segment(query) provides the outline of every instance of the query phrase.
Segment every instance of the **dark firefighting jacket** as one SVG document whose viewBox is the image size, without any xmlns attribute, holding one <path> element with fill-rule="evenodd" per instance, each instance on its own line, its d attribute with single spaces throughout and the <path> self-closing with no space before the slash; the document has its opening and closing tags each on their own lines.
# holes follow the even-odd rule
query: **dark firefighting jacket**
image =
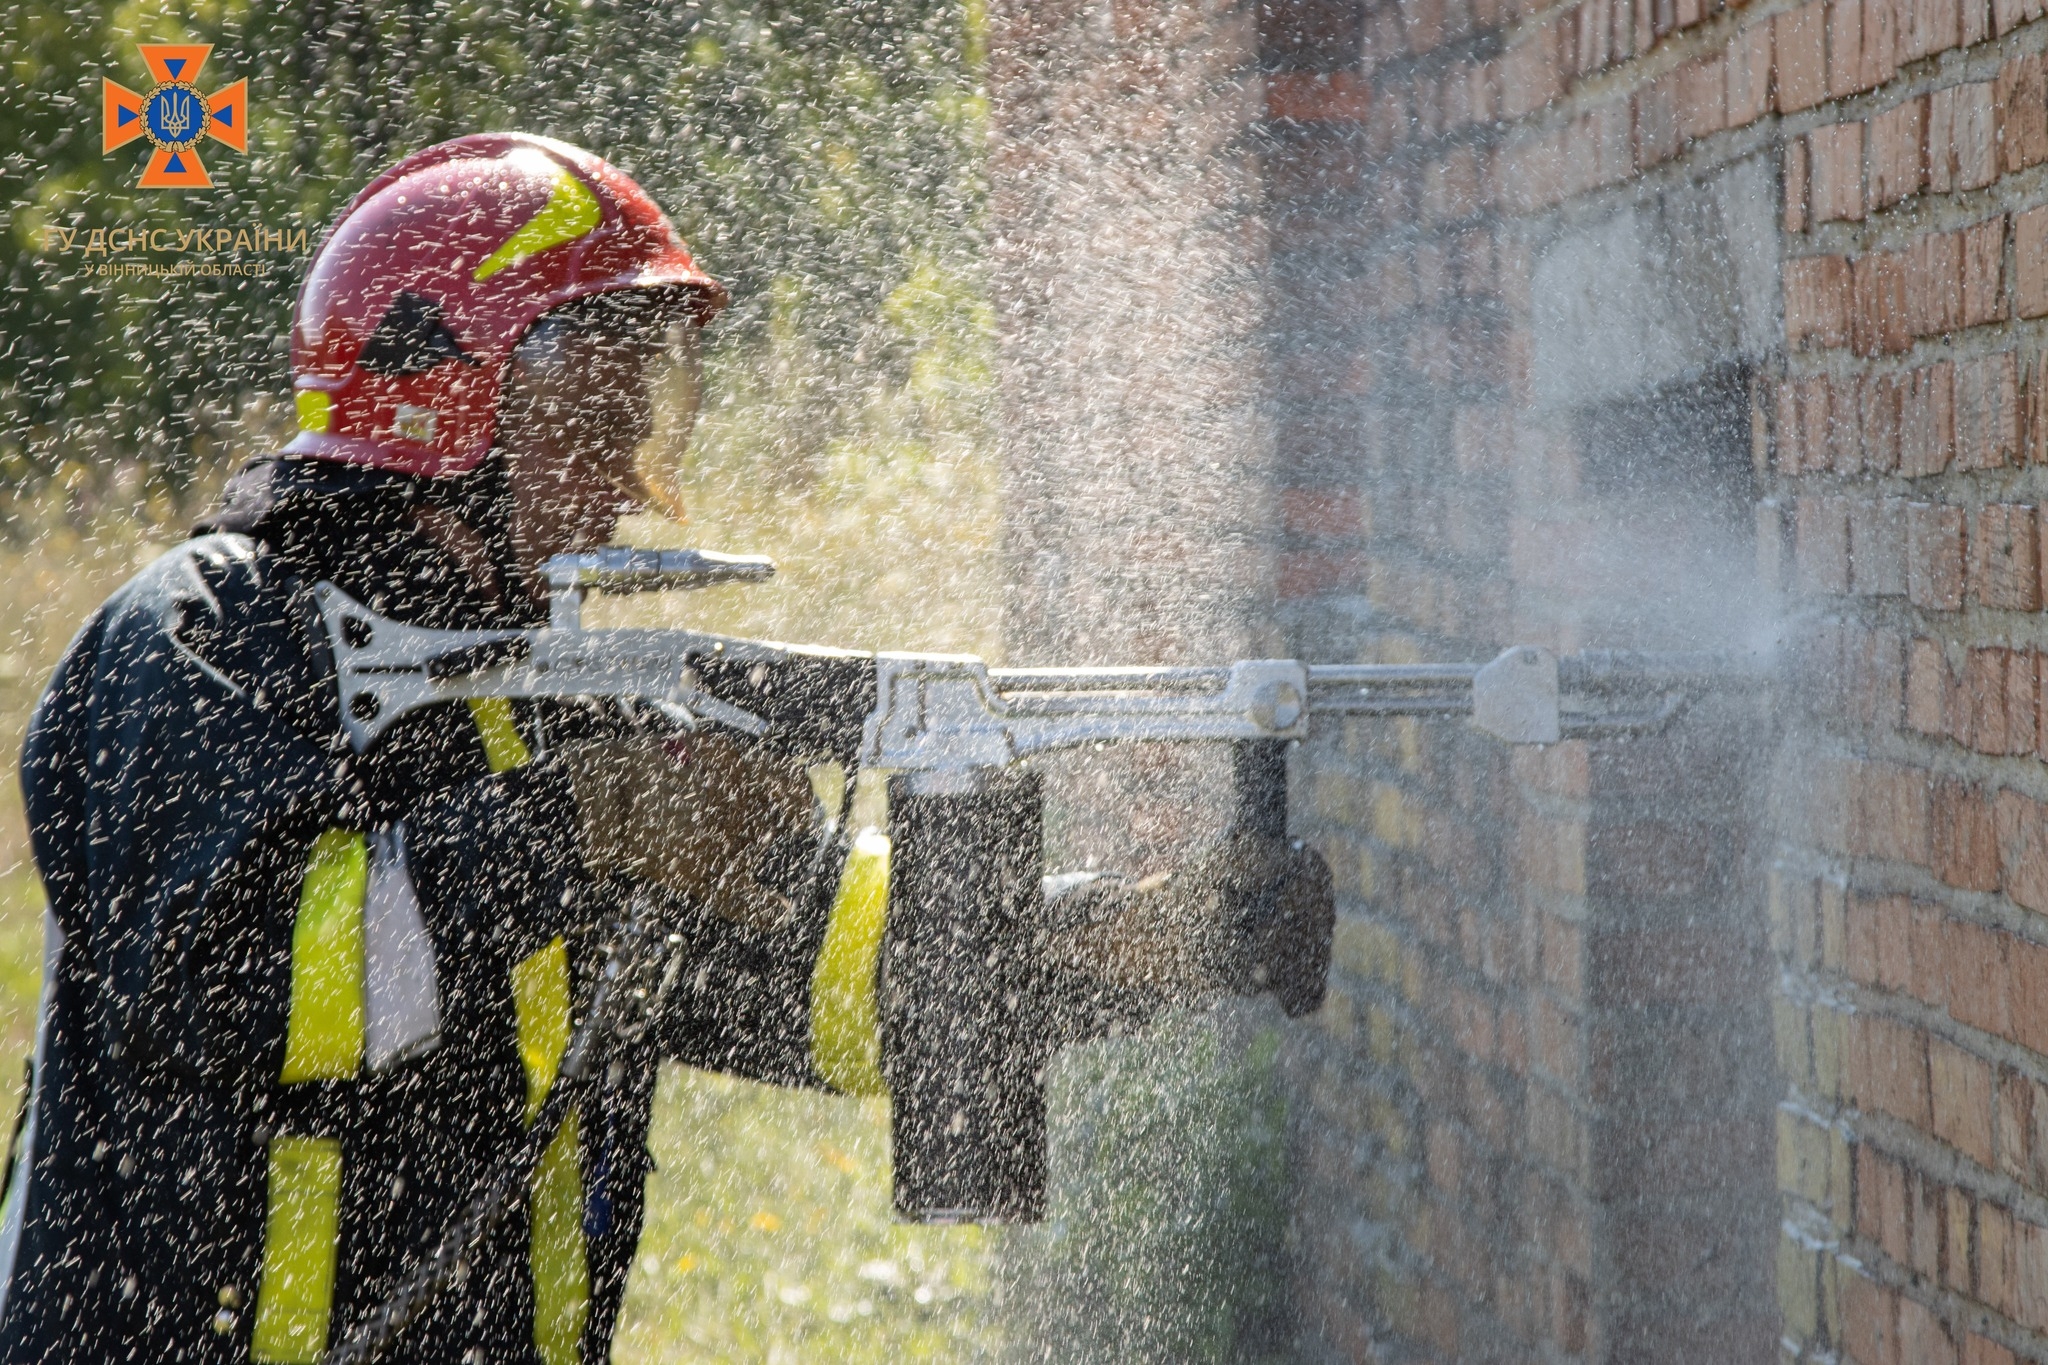
<svg viewBox="0 0 2048 1365">
<path fill-rule="evenodd" d="M 626 889 L 588 876 L 575 853 L 573 800 L 549 752 L 618 724 L 607 703 L 478 703 L 411 715 L 360 759 L 340 739 L 334 687 L 304 568 L 239 535 L 190 541 L 152 564 L 105 604 L 73 641 L 34 716 L 22 766 L 35 857 L 49 896 L 47 969 L 32 1077 L 0 1219 L 0 1360 L 313 1360 L 372 1308 L 514 1146 L 553 1083 L 606 926 L 618 916 Z M 691 965 L 655 1027 L 615 1048 L 544 1155 L 530 1192 L 457 1285 L 405 1334 L 398 1360 L 592 1362 L 606 1357 L 640 1220 L 653 1068 L 663 1054 L 781 1083 L 816 1083 L 808 1011 L 830 911 L 822 906 L 774 929 L 742 928 L 676 908 Z"/>
</svg>

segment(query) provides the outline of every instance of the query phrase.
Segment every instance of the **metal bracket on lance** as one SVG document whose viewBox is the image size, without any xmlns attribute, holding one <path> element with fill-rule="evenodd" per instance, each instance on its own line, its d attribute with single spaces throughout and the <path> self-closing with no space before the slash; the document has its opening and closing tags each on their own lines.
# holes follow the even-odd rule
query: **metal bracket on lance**
<svg viewBox="0 0 2048 1365">
<path fill-rule="evenodd" d="M 593 588 L 610 593 L 697 589 L 733 583 L 766 581 L 777 571 L 773 560 L 765 556 L 742 556 L 690 549 L 666 550 L 611 547 L 590 552 L 554 555 L 543 562 L 542 573 L 549 590 L 550 627 L 560 630 L 581 630 L 581 610 L 587 591 Z"/>
</svg>

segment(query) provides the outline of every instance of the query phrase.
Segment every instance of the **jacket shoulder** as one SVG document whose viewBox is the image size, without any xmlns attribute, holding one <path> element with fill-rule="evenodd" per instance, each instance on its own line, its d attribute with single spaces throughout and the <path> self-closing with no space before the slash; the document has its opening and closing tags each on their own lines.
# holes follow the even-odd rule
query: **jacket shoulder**
<svg viewBox="0 0 2048 1365">
<path fill-rule="evenodd" d="M 247 536 L 225 533 L 196 537 L 170 549 L 139 571 L 105 603 L 99 641 L 102 661 L 124 669 L 181 656 L 228 692 L 262 710 L 278 709 L 294 730 L 325 741 L 338 731 L 330 658 L 309 591 L 275 556 Z"/>
</svg>

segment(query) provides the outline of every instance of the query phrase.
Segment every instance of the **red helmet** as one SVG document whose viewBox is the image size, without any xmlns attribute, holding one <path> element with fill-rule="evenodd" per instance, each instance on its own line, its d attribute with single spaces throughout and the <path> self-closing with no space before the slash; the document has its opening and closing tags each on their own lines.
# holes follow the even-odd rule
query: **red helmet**
<svg viewBox="0 0 2048 1365">
<path fill-rule="evenodd" d="M 729 298 L 723 286 L 699 269 L 667 216 L 630 177 L 592 153 L 549 139 L 507 132 L 467 136 L 427 148 L 400 161 L 361 191 L 319 245 L 299 296 L 291 338 L 299 432 L 286 452 L 436 477 L 460 474 L 482 462 L 492 444 L 505 367 L 524 330 L 539 316 L 572 300 L 621 291 L 678 290 L 700 323 L 722 309 Z"/>
</svg>

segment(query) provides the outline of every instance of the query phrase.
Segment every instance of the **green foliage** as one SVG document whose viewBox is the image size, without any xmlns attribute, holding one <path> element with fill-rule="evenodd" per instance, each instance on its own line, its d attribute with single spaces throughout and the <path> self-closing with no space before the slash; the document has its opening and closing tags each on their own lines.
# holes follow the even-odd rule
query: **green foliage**
<svg viewBox="0 0 2048 1365">
<path fill-rule="evenodd" d="M 403 153 L 464 132 L 515 127 L 562 137 L 606 154 L 643 181 L 737 298 L 716 344 L 764 356 L 779 337 L 802 337 L 801 365 L 784 353 L 772 380 L 779 424 L 798 455 L 813 458 L 865 402 L 873 379 L 907 380 L 915 355 L 879 314 L 889 297 L 921 270 L 955 301 L 976 298 L 983 104 L 976 77 L 978 7 L 945 0 L 621 3 L 616 0 L 318 0 L 288 7 L 215 0 L 66 7 L 57 0 L 0 2 L 0 192 L 8 206 L 0 263 L 0 499 L 61 473 L 95 480 L 133 459 L 153 484 L 178 489 L 213 455 L 247 394 L 281 394 L 289 387 L 286 323 L 305 260 L 273 255 L 268 277 L 81 278 L 82 251 L 46 251 L 45 227 L 120 228 L 264 227 L 317 234 L 357 188 Z M 246 159 L 210 142 L 202 150 L 217 187 L 189 192 L 134 190 L 147 146 L 100 152 L 100 77 L 147 89 L 136 41 L 213 42 L 201 89 L 249 78 L 252 138 Z"/>
</svg>

